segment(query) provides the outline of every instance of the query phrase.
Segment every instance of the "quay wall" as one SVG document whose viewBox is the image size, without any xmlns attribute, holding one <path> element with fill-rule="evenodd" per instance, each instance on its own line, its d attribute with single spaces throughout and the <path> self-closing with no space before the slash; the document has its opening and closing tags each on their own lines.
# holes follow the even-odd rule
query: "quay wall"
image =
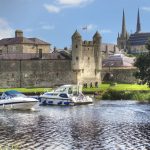
<svg viewBox="0 0 150 150">
<path fill-rule="evenodd" d="M 58 85 L 65 84 L 76 83 L 76 74 L 72 71 L 71 70 L 71 61 L 69 60 L 49 60 L 51 59 L 45 60 L 46 59 L 42 60 L 0 60 L 0 86 L 1 88 L 18 87 L 50 87 Z"/>
<path fill-rule="evenodd" d="M 102 71 L 102 75 L 101 73 L 102 77 L 102 81 L 107 82 L 106 78 L 105 78 L 107 73 L 109 73 L 113 75 L 112 80 L 114 81 L 112 82 L 123 83 L 130 83 L 128 84 L 133 83 L 137 83 L 138 81 L 134 76 L 133 74 L 137 71 L 137 68 L 133 67 L 131 68 L 123 67 L 125 68 L 121 67 L 123 68 L 119 67 L 121 68 L 117 67 L 115 67 L 110 69 L 108 68 L 103 68 Z"/>
</svg>

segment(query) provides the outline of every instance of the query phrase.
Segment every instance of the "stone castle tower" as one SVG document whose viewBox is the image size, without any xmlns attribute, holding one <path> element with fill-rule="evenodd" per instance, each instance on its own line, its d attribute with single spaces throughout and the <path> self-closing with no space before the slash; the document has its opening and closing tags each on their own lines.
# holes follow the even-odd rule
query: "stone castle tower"
<svg viewBox="0 0 150 150">
<path fill-rule="evenodd" d="M 78 31 L 74 31 L 76 32 L 72 35 L 72 70 L 76 73 L 76 77 L 77 83 L 94 85 L 100 83 L 101 81 L 101 70 L 102 66 L 101 61 L 101 36 L 97 31 L 95 34 L 92 41 L 84 41 L 83 42 L 82 37 Z"/>
<path fill-rule="evenodd" d="M 125 14 L 123 9 L 122 25 L 122 30 L 120 35 L 118 32 L 117 44 L 119 49 L 121 50 L 122 49 L 126 50 L 127 48 L 127 41 L 129 37 L 128 33 L 127 32 L 126 27 Z"/>
</svg>

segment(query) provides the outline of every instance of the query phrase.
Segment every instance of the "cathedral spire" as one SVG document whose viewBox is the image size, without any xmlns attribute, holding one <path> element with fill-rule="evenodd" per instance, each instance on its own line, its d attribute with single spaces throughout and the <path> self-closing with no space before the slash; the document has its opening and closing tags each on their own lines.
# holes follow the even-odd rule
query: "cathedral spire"
<svg viewBox="0 0 150 150">
<path fill-rule="evenodd" d="M 122 37 L 126 37 L 126 31 L 127 33 L 126 29 L 125 16 L 124 10 L 123 8 L 123 12 L 122 25 L 122 30 L 121 35 Z"/>
<path fill-rule="evenodd" d="M 137 22 L 136 33 L 138 33 L 142 30 L 141 29 L 140 16 L 140 14 L 139 9 L 138 9 Z"/>
</svg>

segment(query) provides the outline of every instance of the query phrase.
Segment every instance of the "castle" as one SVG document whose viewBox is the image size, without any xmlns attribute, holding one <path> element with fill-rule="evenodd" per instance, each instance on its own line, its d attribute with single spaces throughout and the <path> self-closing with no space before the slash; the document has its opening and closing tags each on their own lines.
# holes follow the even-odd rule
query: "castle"
<svg viewBox="0 0 150 150">
<path fill-rule="evenodd" d="M 59 53 L 55 52 L 49 54 L 50 44 L 39 39 L 27 38 L 23 37 L 23 31 L 16 31 L 16 34 L 14 38 L 4 39 L 0 40 L 0 47 L 1 51 L 0 60 L 0 79 L 1 77 L 0 83 L 1 87 L 44 87 L 50 87 L 63 84 L 85 84 L 93 86 L 97 86 L 101 81 L 101 72 L 102 68 L 101 59 L 101 36 L 97 31 L 95 34 L 92 41 L 83 41 L 81 35 L 77 30 L 72 36 L 72 53 L 71 58 L 63 56 Z"/>
<path fill-rule="evenodd" d="M 122 25 L 122 29 L 121 34 L 118 34 L 117 43 L 117 45 L 120 50 L 123 49 L 125 52 L 134 54 L 136 53 L 140 53 L 147 52 L 147 50 L 145 46 L 147 42 L 150 37 L 150 32 L 141 32 L 141 28 L 140 15 L 139 8 L 138 10 L 137 21 L 136 32 L 129 35 L 126 28 L 125 16 L 124 9 L 123 12 Z"/>
<path fill-rule="evenodd" d="M 51 52 L 51 44 L 37 38 L 27 38 L 23 36 L 23 32 L 19 30 L 16 30 L 14 38 L 1 39 L 0 42 L 0 83 L 1 87 L 50 87 L 58 85 L 67 84 L 81 84 L 85 85 L 96 86 L 102 82 L 108 80 L 104 80 L 106 75 L 109 73 L 113 73 L 115 82 L 124 83 L 136 83 L 137 81 L 133 75 L 136 69 L 133 65 L 125 65 L 131 62 L 125 61 L 129 58 L 125 58 L 120 55 L 115 55 L 115 57 L 110 57 L 110 56 L 123 50 L 128 53 L 139 53 L 146 52 L 145 44 L 150 36 L 150 33 L 146 32 L 146 33 L 141 32 L 140 14 L 138 9 L 137 23 L 137 27 L 135 33 L 129 35 L 126 28 L 125 14 L 123 10 L 122 29 L 121 34 L 118 34 L 117 42 L 117 46 L 114 44 L 102 43 L 102 39 L 101 35 L 97 31 L 94 35 L 92 40 L 90 41 L 83 40 L 79 32 L 77 30 L 72 36 L 72 42 L 71 53 L 61 52 L 55 51 Z M 102 58 L 103 60 L 103 69 L 102 66 Z"/>
</svg>

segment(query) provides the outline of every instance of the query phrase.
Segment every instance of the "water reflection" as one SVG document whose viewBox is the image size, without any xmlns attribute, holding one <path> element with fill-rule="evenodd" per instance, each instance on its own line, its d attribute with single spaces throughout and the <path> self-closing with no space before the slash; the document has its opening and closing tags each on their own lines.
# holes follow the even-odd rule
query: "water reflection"
<svg viewBox="0 0 150 150">
<path fill-rule="evenodd" d="M 44 149 L 51 150 L 55 149 L 58 150 L 84 149 L 89 150 L 93 149 L 96 150 L 127 150 L 125 149 L 134 150 L 150 150 L 150 105 L 143 104 L 139 104 L 135 102 L 131 101 L 102 101 L 100 102 L 96 102 L 92 105 L 69 107 L 51 107 L 37 106 L 38 111 L 34 112 L 8 111 L 0 111 L 0 145 L 6 147 L 4 146 L 18 145 L 20 149 L 27 150 L 46 150 Z"/>
</svg>

